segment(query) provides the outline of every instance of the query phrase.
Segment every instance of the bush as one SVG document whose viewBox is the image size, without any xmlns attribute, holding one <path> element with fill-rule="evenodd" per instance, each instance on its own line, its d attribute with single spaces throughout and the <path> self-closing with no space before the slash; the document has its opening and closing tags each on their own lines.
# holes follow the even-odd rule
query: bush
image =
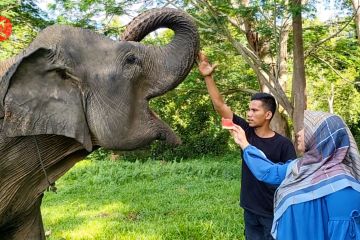
<svg viewBox="0 0 360 240">
<path fill-rule="evenodd" d="M 360 123 L 355 123 L 351 125 L 349 125 L 349 127 L 354 137 L 358 147 L 359 145 L 360 147 Z"/>
</svg>

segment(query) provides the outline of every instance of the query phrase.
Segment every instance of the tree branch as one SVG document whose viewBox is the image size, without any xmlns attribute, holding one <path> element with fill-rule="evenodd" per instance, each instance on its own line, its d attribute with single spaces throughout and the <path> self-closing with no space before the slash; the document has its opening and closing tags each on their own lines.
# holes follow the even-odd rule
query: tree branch
<svg viewBox="0 0 360 240">
<path fill-rule="evenodd" d="M 321 45 L 327 41 L 335 37 L 339 34 L 354 20 L 355 15 L 355 13 L 347 23 L 335 33 L 324 39 L 315 44 L 311 49 L 304 54 L 305 59 L 310 55 L 311 55 L 313 51 L 314 51 Z"/>
<path fill-rule="evenodd" d="M 249 50 L 241 44 L 233 39 L 231 35 L 228 35 L 229 38 L 233 45 L 239 52 L 243 57 L 248 64 L 249 64 L 259 77 L 259 81 L 267 87 L 269 88 L 270 92 L 272 92 L 276 97 L 279 102 L 284 108 L 288 113 L 291 117 L 293 110 L 293 108 L 285 93 L 277 81 L 270 74 L 265 72 L 265 71 L 262 67 L 261 69 L 261 65 L 262 64 L 258 65 L 259 61 L 252 61 L 252 57 L 254 54 Z M 276 87 L 273 87 L 269 81 L 266 80 L 268 79 L 272 79 Z"/>
<path fill-rule="evenodd" d="M 238 53 L 242 55 L 245 61 L 250 65 L 257 75 L 259 80 L 261 84 L 265 85 L 275 96 L 278 100 L 279 104 L 282 105 L 289 115 L 292 115 L 293 109 L 292 105 L 279 83 L 278 80 L 264 69 L 263 68 L 263 63 L 255 53 L 234 39 L 232 35 L 227 26 L 222 23 L 217 19 L 221 18 L 208 1 L 204 0 L 192 0 L 191 2 L 196 6 L 198 6 L 201 10 L 203 7 L 207 8 L 210 14 L 216 21 L 219 29 L 223 32 L 226 37 L 232 44 L 238 52 Z M 270 83 L 273 82 L 274 86 Z"/>
<path fill-rule="evenodd" d="M 343 80 L 348 83 L 352 84 L 353 83 L 349 80 L 343 77 L 339 71 L 337 70 L 329 63 L 325 60 L 321 58 L 314 54 L 312 54 L 313 57 L 319 60 L 325 64 L 337 75 Z"/>
<path fill-rule="evenodd" d="M 253 90 L 255 89 L 250 89 L 238 87 L 239 88 L 233 88 L 227 89 L 223 91 L 221 89 L 225 88 L 223 85 L 219 84 L 218 85 L 219 89 L 221 93 L 221 95 L 225 96 L 240 92 L 251 95 L 258 92 L 259 91 Z M 175 93 L 187 94 L 194 93 L 200 93 L 206 95 L 208 94 L 208 91 L 206 89 L 202 88 L 195 88 L 187 89 L 177 88 L 172 91 Z"/>
<path fill-rule="evenodd" d="M 228 20 L 231 25 L 238 29 L 243 33 L 245 34 L 246 33 L 244 28 L 242 28 L 240 24 L 237 23 L 237 21 L 229 17 L 228 16 Z"/>
</svg>

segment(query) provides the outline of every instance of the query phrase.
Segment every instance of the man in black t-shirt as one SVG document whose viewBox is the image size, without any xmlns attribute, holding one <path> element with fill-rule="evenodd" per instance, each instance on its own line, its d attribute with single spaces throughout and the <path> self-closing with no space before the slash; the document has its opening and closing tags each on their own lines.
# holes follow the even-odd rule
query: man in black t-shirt
<svg viewBox="0 0 360 240">
<path fill-rule="evenodd" d="M 272 95 L 265 93 L 258 93 L 253 95 L 249 104 L 249 109 L 247 115 L 247 121 L 233 113 L 233 112 L 225 103 L 213 79 L 212 74 L 216 65 L 211 65 L 204 54 L 199 53 L 199 70 L 201 74 L 205 79 L 206 86 L 215 109 L 223 118 L 232 119 L 235 124 L 239 125 L 245 130 L 249 143 L 263 151 L 269 160 L 275 163 L 281 162 L 285 162 L 296 157 L 295 149 L 291 141 L 287 138 L 273 131 L 270 127 L 270 122 L 276 110 L 276 102 Z M 264 183 L 257 180 L 243 161 L 242 163 L 242 175 L 241 182 L 240 205 L 244 210 L 245 236 L 247 240 L 262 240 L 273 239 L 270 233 L 273 219 L 273 199 L 276 187 Z"/>
</svg>

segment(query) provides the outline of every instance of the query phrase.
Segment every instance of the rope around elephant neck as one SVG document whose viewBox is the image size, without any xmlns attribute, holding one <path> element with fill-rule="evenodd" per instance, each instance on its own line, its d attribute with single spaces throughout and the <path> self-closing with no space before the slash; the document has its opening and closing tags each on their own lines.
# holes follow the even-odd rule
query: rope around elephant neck
<svg viewBox="0 0 360 240">
<path fill-rule="evenodd" d="M 50 182 L 44 166 L 41 155 L 38 145 L 38 144 L 35 134 L 33 137 L 35 145 L 37 150 L 38 156 L 42 170 L 43 170 L 47 183 L 48 182 L 50 191 L 52 191 L 56 193 L 56 191 L 55 182 L 52 183 Z"/>
</svg>

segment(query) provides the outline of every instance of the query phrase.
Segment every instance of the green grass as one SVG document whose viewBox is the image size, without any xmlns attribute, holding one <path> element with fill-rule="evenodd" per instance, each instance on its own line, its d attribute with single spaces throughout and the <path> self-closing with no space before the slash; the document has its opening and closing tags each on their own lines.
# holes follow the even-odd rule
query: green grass
<svg viewBox="0 0 360 240">
<path fill-rule="evenodd" d="M 46 232 L 50 230 L 49 240 L 69 239 L 73 240 L 84 239 L 172 239 L 243 239 L 242 211 L 239 206 L 240 168 L 240 161 L 238 153 L 220 158 L 197 159 L 189 161 L 173 162 L 151 161 L 146 162 L 102 161 L 85 160 L 80 162 L 57 182 L 58 194 L 46 192 L 42 206 L 42 213 Z"/>
</svg>

